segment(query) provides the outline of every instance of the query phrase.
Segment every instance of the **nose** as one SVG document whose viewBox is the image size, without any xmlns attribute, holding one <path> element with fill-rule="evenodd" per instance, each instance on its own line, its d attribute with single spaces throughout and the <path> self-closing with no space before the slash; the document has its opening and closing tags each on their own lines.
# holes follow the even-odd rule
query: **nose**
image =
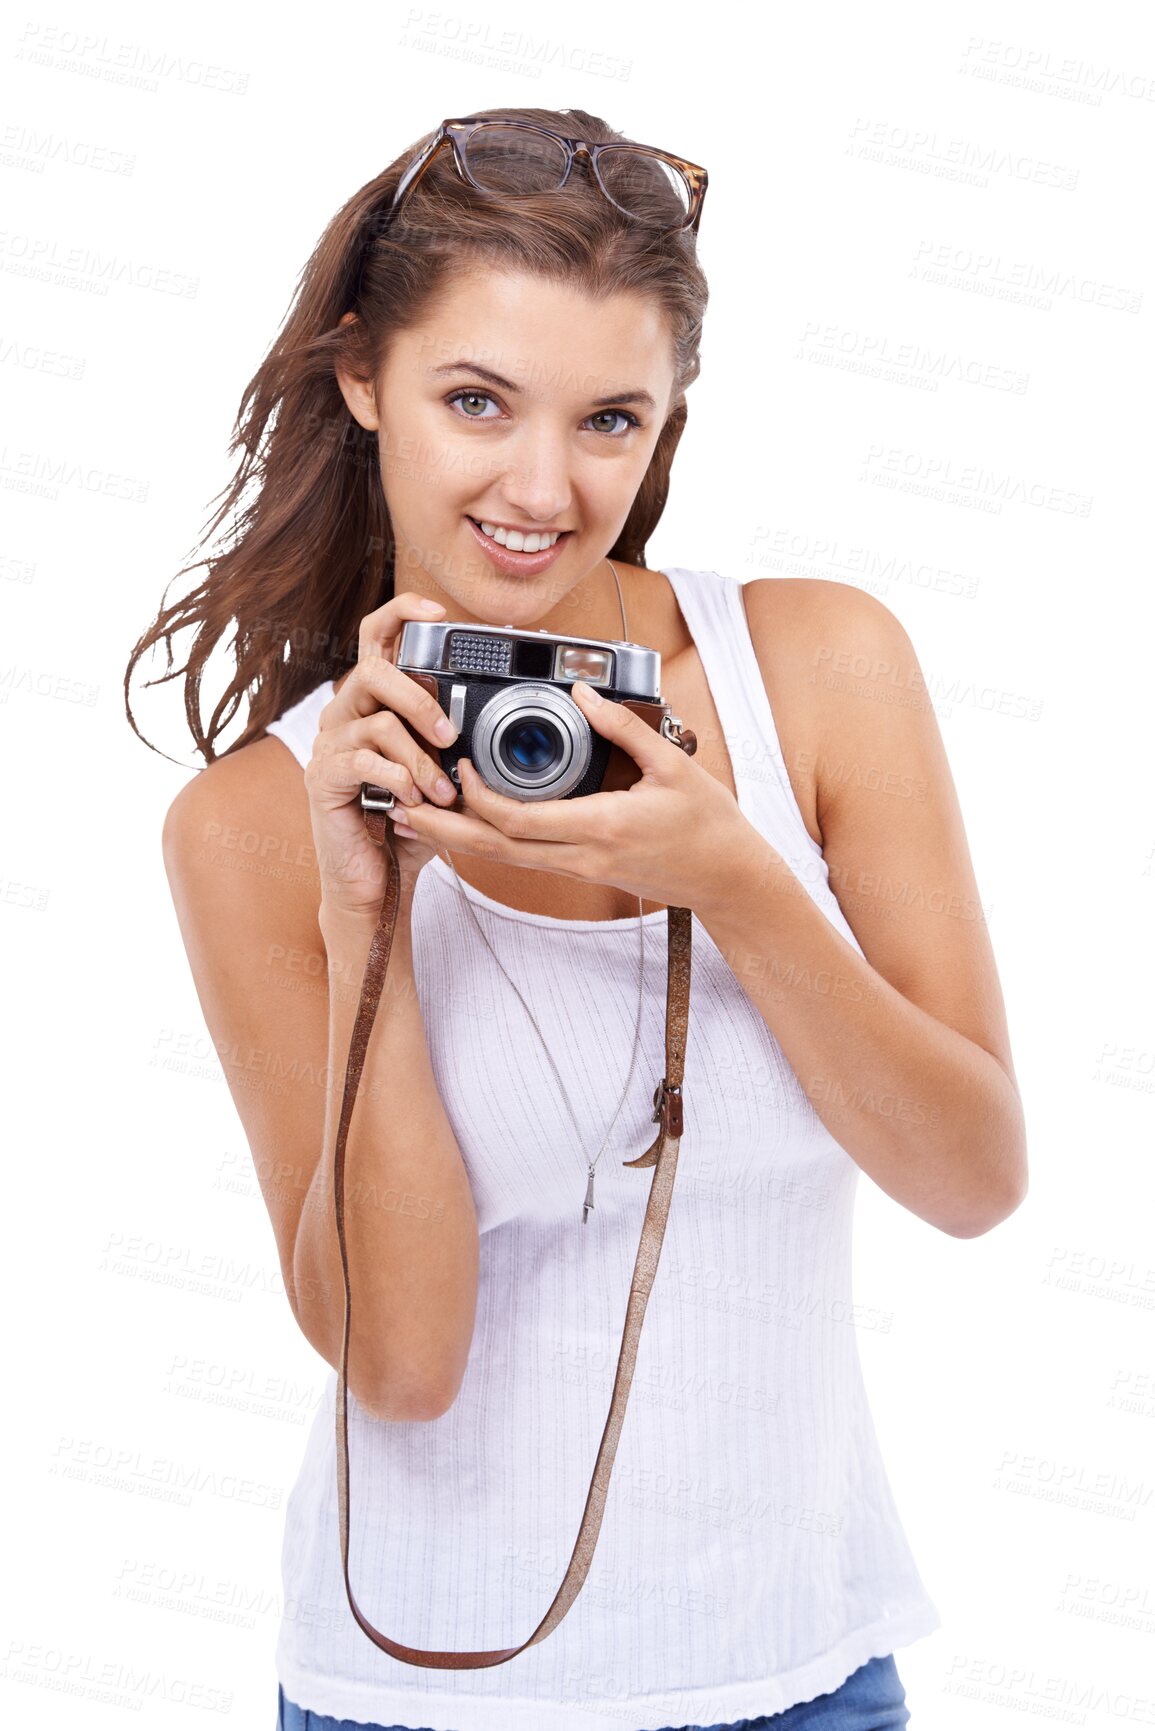
<svg viewBox="0 0 1155 1731">
<path fill-rule="evenodd" d="M 514 518 L 544 525 L 553 525 L 568 514 L 571 508 L 572 488 L 567 455 L 561 437 L 554 439 L 536 429 L 520 442 L 518 451 L 501 477 L 500 492 Z"/>
</svg>

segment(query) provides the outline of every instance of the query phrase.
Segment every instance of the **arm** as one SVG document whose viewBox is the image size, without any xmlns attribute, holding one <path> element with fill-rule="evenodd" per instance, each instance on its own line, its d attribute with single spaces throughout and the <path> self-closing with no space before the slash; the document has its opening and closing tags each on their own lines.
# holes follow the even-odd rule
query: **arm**
<svg viewBox="0 0 1155 1731">
<path fill-rule="evenodd" d="M 770 684 L 788 685 L 792 695 L 806 681 L 816 694 L 805 726 L 812 758 L 782 742 L 792 776 L 816 772 L 819 821 L 831 886 L 866 959 L 837 931 L 775 850 L 753 831 L 735 869 L 728 905 L 699 916 L 786 1055 L 822 1122 L 868 1175 L 894 1199 L 953 1237 L 973 1237 L 988 1230 L 1017 1208 L 1028 1188 L 1025 1128 L 997 972 L 947 758 L 913 648 L 902 626 L 881 602 L 847 585 L 821 582 L 796 586 L 786 608 L 755 581 L 746 590 L 751 631 L 776 715 L 787 709 Z M 840 664 L 868 671 L 839 676 Z"/>
<path fill-rule="evenodd" d="M 334 1369 L 339 1366 L 345 1301 L 333 1202 L 333 1144 L 343 1091 L 348 1050 L 372 927 L 328 917 L 322 909 L 302 770 L 282 742 L 270 736 L 215 762 L 184 787 L 166 814 L 163 842 L 166 869 L 200 1004 L 246 1134 L 275 1234 L 284 1284 L 295 1319 L 310 1342 Z M 476 1216 L 467 1174 L 435 1084 L 411 965 L 410 899 L 403 896 L 385 986 L 374 1023 L 346 1146 L 345 1216 L 353 1305 L 348 1384 L 358 1401 L 378 1419 L 434 1419 L 452 1403 L 464 1372 L 474 1323 L 478 1256 Z M 252 870 L 254 861 L 277 860 L 275 871 Z"/>
<path fill-rule="evenodd" d="M 413 969 L 410 888 L 401 898 L 385 984 L 373 1024 L 345 1149 L 345 1219 L 355 1331 L 360 1317 L 367 1359 L 375 1345 L 383 1366 L 374 1374 L 376 1417 L 436 1419 L 454 1401 L 464 1375 L 475 1319 L 479 1254 L 476 1211 L 466 1171 L 435 1082 Z M 339 1365 L 344 1308 L 344 1290 L 333 1202 L 334 1151 L 350 1045 L 365 966 L 376 923 L 355 921 L 321 907 L 320 922 L 330 978 L 325 1132 L 294 1247 L 293 1274 L 299 1321 L 328 1362 Z"/>
</svg>

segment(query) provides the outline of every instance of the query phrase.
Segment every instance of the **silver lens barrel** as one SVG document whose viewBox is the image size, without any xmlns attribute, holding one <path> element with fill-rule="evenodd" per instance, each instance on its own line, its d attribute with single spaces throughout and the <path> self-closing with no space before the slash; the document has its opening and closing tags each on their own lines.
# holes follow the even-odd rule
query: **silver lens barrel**
<svg viewBox="0 0 1155 1731">
<path fill-rule="evenodd" d="M 497 692 L 483 707 L 472 726 L 472 762 L 484 780 L 498 791 L 523 800 L 543 800 L 564 797 L 585 778 L 592 758 L 592 733 L 588 722 L 567 692 L 553 685 L 519 682 Z M 541 734 L 554 744 L 550 759 L 540 770 L 528 764 L 519 767 L 515 756 L 517 731 L 532 723 L 540 724 Z"/>
</svg>

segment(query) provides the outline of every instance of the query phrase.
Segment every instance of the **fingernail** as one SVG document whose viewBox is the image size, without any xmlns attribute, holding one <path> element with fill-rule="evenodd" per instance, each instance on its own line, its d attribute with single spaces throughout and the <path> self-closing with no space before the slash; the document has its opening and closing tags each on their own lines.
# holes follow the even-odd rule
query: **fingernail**
<svg viewBox="0 0 1155 1731">
<path fill-rule="evenodd" d="M 583 695 L 592 702 L 599 703 L 603 701 L 601 694 L 584 680 L 575 681 L 575 688 L 580 687 Z"/>
<path fill-rule="evenodd" d="M 450 743 L 456 736 L 457 731 L 449 718 L 445 717 L 436 724 L 434 730 L 436 738 L 443 743 Z"/>
<path fill-rule="evenodd" d="M 446 776 L 440 776 L 435 783 L 435 790 L 441 797 L 449 797 L 455 795 L 455 790 L 452 784 Z"/>
</svg>

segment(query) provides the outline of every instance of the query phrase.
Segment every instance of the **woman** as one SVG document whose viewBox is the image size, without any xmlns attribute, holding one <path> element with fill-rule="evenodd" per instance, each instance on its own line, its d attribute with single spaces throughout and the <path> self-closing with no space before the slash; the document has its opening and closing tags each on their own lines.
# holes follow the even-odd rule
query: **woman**
<svg viewBox="0 0 1155 1731">
<path fill-rule="evenodd" d="M 584 111 L 493 109 L 430 133 L 343 206 L 314 251 L 288 319 L 241 406 L 245 457 L 220 515 L 237 506 L 240 530 L 184 607 L 164 611 L 133 654 L 195 622 L 185 708 L 208 767 L 179 793 L 164 824 L 165 863 L 202 1006 L 255 1157 L 296 1322 L 332 1369 L 288 1509 L 278 1663 L 280 1727 L 433 1727 L 440 1731 L 748 1726 L 869 1731 L 909 1722 L 893 1651 L 940 1626 L 891 1498 L 863 1388 L 850 1301 L 852 1208 L 859 1167 L 901 1204 L 953 1237 L 983 1233 L 1016 1208 L 1027 1187 L 1024 1130 L 1001 995 L 949 769 L 910 641 L 884 605 L 849 586 L 646 567 L 694 377 L 707 290 L 694 247 L 706 175 L 669 155 L 576 151 L 623 137 Z M 586 1583 L 558 1628 L 501 1664 L 455 1670 L 391 1657 L 353 1620 L 341 1574 L 333 1413 L 345 1299 L 333 1217 L 333 1144 L 356 1005 L 390 864 L 365 835 L 362 782 L 394 794 L 401 906 L 349 1136 L 351 1575 L 361 1611 L 391 1638 L 442 1653 L 490 1649 L 535 1629 L 570 1559 L 609 1398 L 648 1185 L 624 1164 L 653 1141 L 652 1076 L 663 1074 L 666 908 L 693 909 L 693 976 L 678 1179 L 602 1527 Z M 631 788 L 534 803 L 493 791 L 463 754 L 459 789 L 440 778 L 444 712 L 395 662 L 403 623 L 450 620 L 641 644 L 660 652 L 662 698 L 699 740 L 692 758 L 617 703 L 571 689 L 591 730 L 619 745 L 641 770 Z M 221 756 L 200 727 L 198 685 L 207 655 L 234 618 L 237 672 L 212 718 L 214 735 L 247 694 L 249 726 Z"/>
</svg>

